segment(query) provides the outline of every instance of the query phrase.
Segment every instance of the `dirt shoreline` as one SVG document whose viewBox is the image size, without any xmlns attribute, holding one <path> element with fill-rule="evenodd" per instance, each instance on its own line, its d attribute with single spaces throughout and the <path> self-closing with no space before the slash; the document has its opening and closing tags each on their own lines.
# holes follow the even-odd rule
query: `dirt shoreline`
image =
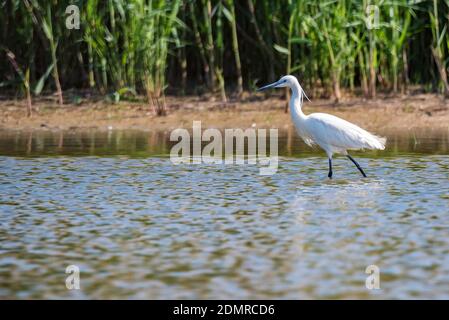
<svg viewBox="0 0 449 320">
<path fill-rule="evenodd" d="M 170 97 L 165 98 L 169 113 L 162 117 L 155 116 L 151 108 L 144 102 L 121 102 L 114 104 L 103 101 L 94 102 L 89 101 L 78 104 L 67 104 L 60 108 L 52 99 L 44 99 L 34 102 L 34 107 L 39 110 L 30 117 L 26 118 L 26 102 L 22 100 L 0 100 L 0 130 L 18 130 L 22 131 L 39 130 L 119 130 L 168 131 L 178 128 L 191 128 L 194 120 L 202 120 L 202 128 L 246 128 L 251 127 L 289 129 L 292 125 L 289 114 L 284 113 L 285 99 L 278 97 L 265 98 L 261 96 L 250 96 L 244 100 L 224 104 L 199 97 Z M 414 95 L 391 97 L 383 97 L 373 100 L 365 100 L 361 98 L 349 98 L 336 105 L 330 100 L 317 100 L 306 102 L 303 108 L 306 114 L 314 112 L 327 112 L 343 118 L 374 132 L 387 132 L 419 129 L 432 130 L 449 130 L 449 102 L 434 94 L 418 94 Z"/>
</svg>

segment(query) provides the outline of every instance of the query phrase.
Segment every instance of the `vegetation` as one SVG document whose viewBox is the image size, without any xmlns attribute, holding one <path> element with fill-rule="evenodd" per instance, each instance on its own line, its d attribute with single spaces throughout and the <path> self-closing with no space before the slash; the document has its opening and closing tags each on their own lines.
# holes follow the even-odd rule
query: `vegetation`
<svg viewBox="0 0 449 320">
<path fill-rule="evenodd" d="M 5 62 L 0 64 L 0 88 L 14 94 L 27 97 L 31 104 L 31 95 L 39 95 L 43 90 L 56 93 L 59 103 L 63 104 L 63 91 L 71 88 L 91 90 L 118 99 L 125 95 L 143 94 L 158 115 L 164 113 L 164 92 L 188 94 L 217 93 L 225 102 L 230 94 L 238 98 L 244 89 L 253 89 L 256 83 L 265 83 L 287 73 L 297 74 L 312 96 L 320 94 L 340 100 L 344 89 L 370 97 L 375 97 L 377 90 L 406 93 L 410 84 L 420 84 L 425 90 L 437 92 L 449 97 L 448 69 L 449 65 L 449 0 L 333 0 L 325 1 L 303 0 L 272 1 L 260 0 L 77 0 L 0 0 L 0 58 Z M 66 28 L 66 8 L 73 4 L 80 8 L 80 29 Z"/>
</svg>

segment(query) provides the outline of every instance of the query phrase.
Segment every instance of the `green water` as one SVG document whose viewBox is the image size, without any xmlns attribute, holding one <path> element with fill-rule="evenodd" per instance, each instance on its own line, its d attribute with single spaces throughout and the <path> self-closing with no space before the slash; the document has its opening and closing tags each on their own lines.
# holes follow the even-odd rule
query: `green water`
<svg viewBox="0 0 449 320">
<path fill-rule="evenodd" d="M 0 298 L 237 298 L 449 298 L 449 132 L 388 133 L 388 149 L 380 152 L 353 153 L 369 176 L 363 180 L 356 168 L 345 158 L 337 157 L 334 162 L 334 180 L 327 180 L 327 161 L 322 152 L 305 147 L 294 135 L 283 132 L 279 141 L 279 170 L 274 176 L 260 176 L 258 165 L 189 164 L 173 165 L 168 156 L 171 145 L 167 133 L 124 132 L 44 132 L 0 132 Z M 374 264 L 380 268 L 380 290 L 369 290 L 365 287 L 366 267 Z M 65 285 L 67 265 L 77 265 L 80 269 L 80 290 L 68 290 Z"/>
</svg>

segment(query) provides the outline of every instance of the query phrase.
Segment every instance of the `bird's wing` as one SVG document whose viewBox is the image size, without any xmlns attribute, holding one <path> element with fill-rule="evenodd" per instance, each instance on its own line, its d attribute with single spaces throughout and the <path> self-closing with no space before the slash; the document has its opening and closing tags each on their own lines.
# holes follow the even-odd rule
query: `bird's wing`
<svg viewBox="0 0 449 320">
<path fill-rule="evenodd" d="M 313 139 L 313 138 L 305 128 L 301 126 L 297 126 L 295 125 L 296 130 L 298 134 L 302 139 L 308 146 L 313 147 L 316 143 Z"/>
<path fill-rule="evenodd" d="M 323 113 L 315 113 L 308 116 L 307 123 L 307 130 L 319 146 L 329 146 L 334 149 L 344 150 L 349 149 L 378 149 L 383 150 L 385 147 L 386 139 L 377 136 L 370 133 L 354 124 L 335 116 Z"/>
</svg>

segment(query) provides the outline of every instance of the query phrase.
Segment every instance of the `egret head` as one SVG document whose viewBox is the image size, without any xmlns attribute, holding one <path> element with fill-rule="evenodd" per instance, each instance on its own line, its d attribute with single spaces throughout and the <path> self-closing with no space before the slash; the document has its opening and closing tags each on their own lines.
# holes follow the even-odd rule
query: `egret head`
<svg viewBox="0 0 449 320">
<path fill-rule="evenodd" d="M 295 77 L 291 75 L 286 75 L 277 81 L 273 83 L 262 87 L 256 90 L 258 91 L 262 91 L 271 88 L 278 88 L 287 87 L 292 88 L 296 85 L 300 85 L 299 84 L 296 78 L 297 77 Z"/>
<path fill-rule="evenodd" d="M 256 90 L 258 91 L 262 91 L 271 88 L 277 88 L 288 87 L 292 89 L 298 89 L 298 93 L 302 96 L 302 95 L 306 97 L 309 100 L 304 91 L 300 85 L 296 77 L 291 75 L 286 75 L 277 81 L 271 84 L 262 87 Z"/>
</svg>

